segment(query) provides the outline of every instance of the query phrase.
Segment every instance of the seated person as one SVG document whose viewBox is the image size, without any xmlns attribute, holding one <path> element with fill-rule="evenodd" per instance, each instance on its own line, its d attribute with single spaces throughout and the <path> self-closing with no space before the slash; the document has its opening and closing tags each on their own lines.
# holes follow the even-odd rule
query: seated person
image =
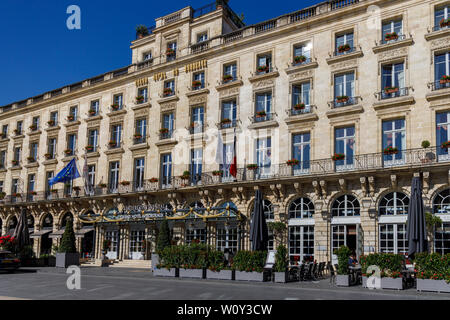
<svg viewBox="0 0 450 320">
<path fill-rule="evenodd" d="M 358 262 L 356 258 L 356 255 L 354 254 L 352 254 L 349 258 L 348 262 L 349 266 L 355 266 Z"/>
</svg>

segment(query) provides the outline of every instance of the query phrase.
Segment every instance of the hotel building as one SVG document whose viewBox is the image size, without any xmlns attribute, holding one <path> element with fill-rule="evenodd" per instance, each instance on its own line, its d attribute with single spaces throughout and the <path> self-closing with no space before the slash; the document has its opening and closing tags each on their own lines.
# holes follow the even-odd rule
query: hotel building
<svg viewBox="0 0 450 320">
<path fill-rule="evenodd" d="M 79 251 L 93 258 L 100 258 L 104 239 L 112 241 L 107 256 L 120 261 L 147 258 L 153 249 L 158 219 L 128 219 L 87 223 L 88 217 L 112 217 L 134 206 L 160 207 L 175 210 L 190 208 L 236 208 L 246 219 L 195 219 L 196 215 L 170 221 L 174 241 L 180 244 L 198 240 L 221 249 L 239 250 L 250 248 L 249 230 L 255 190 L 262 190 L 267 221 L 283 222 L 287 226 L 285 234 L 270 235 L 269 249 L 282 241 L 288 245 L 291 261 L 307 259 L 335 261 L 334 250 L 345 244 L 358 254 L 377 252 L 405 253 L 407 249 L 406 224 L 411 182 L 414 176 L 422 176 L 426 209 L 442 218 L 444 224 L 430 233 L 433 251 L 450 253 L 450 152 L 450 36 L 450 0 L 331 0 L 254 25 L 245 25 L 227 4 L 219 2 L 197 9 L 187 7 L 156 20 L 156 25 L 142 30 L 131 44 L 132 65 L 0 108 L 0 229 L 3 236 L 13 231 L 22 208 L 26 208 L 35 254 L 49 253 L 60 241 L 68 215 L 73 217 Z M 50 187 L 47 183 L 75 157 L 81 174 L 88 178 Z M 234 145 L 234 131 L 237 137 L 238 177 L 231 177 L 228 169 Z M 222 135 L 225 164 L 216 163 L 217 133 Z M 85 189 L 85 179 L 91 187 Z"/>
</svg>

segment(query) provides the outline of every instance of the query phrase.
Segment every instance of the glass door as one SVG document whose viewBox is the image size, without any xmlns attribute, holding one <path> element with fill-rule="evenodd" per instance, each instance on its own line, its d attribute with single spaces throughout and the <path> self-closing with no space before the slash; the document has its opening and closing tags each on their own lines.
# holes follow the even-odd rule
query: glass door
<svg viewBox="0 0 450 320">
<path fill-rule="evenodd" d="M 143 243 L 145 239 L 145 231 L 141 230 L 132 230 L 130 236 L 129 258 L 132 260 L 144 260 L 143 249 Z"/>
<path fill-rule="evenodd" d="M 119 252 L 119 231 L 107 231 L 105 234 L 105 240 L 110 241 L 110 245 L 108 249 L 107 250 L 106 257 L 110 260 L 114 260 L 118 259 Z"/>
</svg>

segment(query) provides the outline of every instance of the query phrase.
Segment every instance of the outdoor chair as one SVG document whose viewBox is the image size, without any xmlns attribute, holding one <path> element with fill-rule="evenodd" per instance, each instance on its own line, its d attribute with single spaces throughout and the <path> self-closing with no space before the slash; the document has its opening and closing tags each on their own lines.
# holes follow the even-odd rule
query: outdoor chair
<svg viewBox="0 0 450 320">
<path fill-rule="evenodd" d="M 318 273 L 318 277 L 323 278 L 324 274 L 325 262 L 320 262 L 319 264 Z"/>
<path fill-rule="evenodd" d="M 330 263 L 332 262 L 328 262 L 328 270 L 330 274 L 330 283 L 334 283 L 335 277 L 336 279 L 336 274 L 332 264 Z"/>
<path fill-rule="evenodd" d="M 305 273 L 306 267 L 305 269 L 305 264 L 301 264 L 299 271 L 299 273 L 298 277 L 299 281 L 304 281 Z"/>
<path fill-rule="evenodd" d="M 307 267 L 304 278 L 305 279 L 304 281 L 312 280 L 313 278 L 313 274 L 314 264 L 312 263 L 310 263 Z"/>
</svg>

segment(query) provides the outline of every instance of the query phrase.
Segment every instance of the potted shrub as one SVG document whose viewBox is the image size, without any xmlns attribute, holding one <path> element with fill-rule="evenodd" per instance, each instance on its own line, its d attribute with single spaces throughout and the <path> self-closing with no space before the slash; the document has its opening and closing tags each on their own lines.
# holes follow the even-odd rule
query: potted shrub
<svg viewBox="0 0 450 320">
<path fill-rule="evenodd" d="M 45 160 L 50 160 L 52 157 L 53 156 L 49 153 L 47 153 L 43 156 L 47 159 Z"/>
<path fill-rule="evenodd" d="M 291 159 L 293 160 L 289 160 L 285 163 L 289 166 L 295 166 L 299 164 L 300 163 L 299 160 L 295 159 Z"/>
<path fill-rule="evenodd" d="M 403 280 L 401 272 L 403 268 L 405 256 L 404 255 L 398 254 L 378 253 L 360 257 L 360 261 L 362 269 L 363 283 L 363 287 L 367 287 L 367 280 L 370 275 L 367 274 L 369 266 L 377 266 L 380 270 L 380 275 L 379 288 L 384 289 L 388 289 L 401 290 L 404 288 L 403 284 Z"/>
<path fill-rule="evenodd" d="M 267 255 L 267 251 L 240 251 L 233 257 L 232 269 L 235 270 L 235 280 L 240 281 L 250 281 L 263 282 L 267 279 L 265 279 L 263 270 L 265 265 Z"/>
<path fill-rule="evenodd" d="M 336 278 L 336 285 L 339 286 L 343 286 L 347 287 L 350 286 L 350 279 L 348 265 L 349 258 L 351 254 L 351 250 L 346 246 L 341 246 L 337 251 L 336 253 L 338 258 L 338 268 Z"/>
<path fill-rule="evenodd" d="M 441 28 L 448 27 L 450 24 L 450 18 L 446 18 L 448 19 L 442 19 L 440 22 L 440 26 Z"/>
<path fill-rule="evenodd" d="M 296 56 L 294 57 L 294 61 L 296 64 L 300 64 L 305 62 L 308 59 L 305 56 L 301 55 L 300 56 Z"/>
<path fill-rule="evenodd" d="M 233 80 L 233 76 L 228 74 L 227 74 L 223 76 L 223 82 L 226 83 L 227 83 Z"/>
<path fill-rule="evenodd" d="M 450 76 L 448 75 L 444 75 L 440 80 L 440 84 L 445 84 L 450 82 Z"/>
<path fill-rule="evenodd" d="M 213 171 L 213 176 L 214 176 L 218 177 L 223 176 L 223 171 L 221 170 L 217 170 L 219 171 Z"/>
<path fill-rule="evenodd" d="M 269 72 L 269 66 L 264 65 L 262 66 L 258 66 L 257 68 L 257 72 L 260 73 L 265 73 Z"/>
<path fill-rule="evenodd" d="M 19 161 L 17 160 L 12 160 L 12 165 L 15 166 L 19 165 Z"/>
<path fill-rule="evenodd" d="M 336 161 L 340 161 L 345 159 L 345 154 L 335 153 L 332 158 L 332 160 L 336 162 Z"/>
<path fill-rule="evenodd" d="M 36 131 L 37 129 L 37 125 L 34 124 L 32 125 L 28 128 L 32 131 Z"/>
<path fill-rule="evenodd" d="M 17 198 L 21 198 L 22 197 L 20 193 L 13 193 L 12 196 Z"/>
<path fill-rule="evenodd" d="M 388 147 L 386 147 L 383 151 L 384 155 L 394 155 L 399 153 L 398 148 L 390 146 Z"/>
<path fill-rule="evenodd" d="M 21 134 L 21 133 L 18 129 L 14 129 L 14 134 L 17 136 Z"/>
<path fill-rule="evenodd" d="M 349 44 L 343 44 L 345 45 L 340 45 L 338 48 L 338 52 L 340 53 L 347 52 L 351 50 L 351 48 Z"/>
<path fill-rule="evenodd" d="M 306 106 L 305 105 L 304 103 L 299 103 L 295 105 L 294 105 L 293 109 L 297 111 L 299 111 L 304 110 Z"/>
<path fill-rule="evenodd" d="M 74 115 L 70 115 L 67 117 L 68 121 L 72 122 L 73 121 L 74 121 L 75 118 Z"/>
<path fill-rule="evenodd" d="M 438 292 L 445 293 L 450 293 L 450 254 L 442 255 L 435 253 L 430 254 L 426 253 L 416 254 L 415 261 L 415 266 L 417 273 L 417 290 L 420 291 Z"/>
<path fill-rule="evenodd" d="M 336 102 L 339 103 L 345 103 L 349 101 L 349 97 L 347 96 L 337 96 L 336 98 Z"/>
<path fill-rule="evenodd" d="M 267 115 L 266 111 L 257 111 L 256 113 L 256 117 L 258 118 L 262 118 L 267 116 Z"/>
<path fill-rule="evenodd" d="M 192 174 L 188 171 L 184 171 L 182 176 L 180 177 L 185 180 L 186 180 L 190 179 L 191 175 Z"/>
<path fill-rule="evenodd" d="M 399 91 L 399 88 L 397 87 L 393 87 L 389 86 L 384 88 L 384 93 L 387 94 L 391 94 L 395 93 Z"/>
<path fill-rule="evenodd" d="M 135 141 L 136 140 L 139 140 L 143 138 L 142 134 L 138 133 L 137 132 L 134 136 Z"/>
<path fill-rule="evenodd" d="M 232 122 L 232 120 L 228 118 L 226 118 L 222 120 L 221 123 L 223 125 L 231 124 Z"/>
<path fill-rule="evenodd" d="M 73 228 L 73 223 L 72 219 L 68 219 L 66 225 L 65 229 L 58 252 L 56 255 L 56 267 L 65 268 L 74 265 L 79 267 L 79 261 L 80 257 L 76 250 L 75 234 Z"/>
<path fill-rule="evenodd" d="M 173 94 L 173 90 L 170 88 L 164 88 L 163 93 L 164 97 L 167 97 L 172 95 Z"/>
<path fill-rule="evenodd" d="M 399 39 L 398 38 L 398 34 L 396 32 L 392 32 L 390 33 L 386 33 L 385 37 L 385 41 L 390 41 Z"/>
<path fill-rule="evenodd" d="M 250 170 L 252 170 L 253 171 L 258 169 L 258 165 L 256 164 L 249 164 L 248 166 L 247 164 L 247 169 Z"/>
<path fill-rule="evenodd" d="M 167 134 L 169 131 L 169 129 L 167 128 L 161 128 L 160 131 L 161 134 Z"/>
<path fill-rule="evenodd" d="M 149 35 L 149 32 L 147 27 L 143 25 L 138 25 L 136 28 L 136 32 L 139 39 L 143 39 L 142 38 Z"/>
<path fill-rule="evenodd" d="M 206 275 L 206 279 L 223 280 L 235 280 L 235 272 L 229 268 L 225 266 L 224 252 L 216 250 L 212 250 L 208 252 L 208 267 Z"/>
<path fill-rule="evenodd" d="M 112 104 L 111 107 L 112 110 L 115 111 L 119 110 L 120 106 L 119 104 L 115 103 L 116 104 Z"/>
<path fill-rule="evenodd" d="M 94 109 L 90 109 L 89 111 L 89 115 L 91 116 L 95 116 L 97 113 L 98 112 Z"/>
<path fill-rule="evenodd" d="M 279 245 L 277 249 L 274 268 L 273 267 L 275 278 L 275 282 L 280 283 L 284 283 L 288 282 L 288 271 L 287 273 L 288 263 L 287 250 L 285 246 L 283 245 Z"/>
<path fill-rule="evenodd" d="M 422 148 L 426 149 L 430 147 L 431 145 L 431 143 L 427 140 L 423 140 L 421 144 Z"/>
<path fill-rule="evenodd" d="M 179 277 L 180 257 L 180 251 L 179 247 L 175 246 L 168 246 L 159 251 L 158 256 L 152 255 L 152 263 L 155 267 L 153 270 L 153 275 L 157 277 Z"/>
<path fill-rule="evenodd" d="M 13 252 L 16 244 L 16 242 L 15 238 L 9 235 L 2 237 L 0 237 L 0 248 L 3 250 Z"/>
<path fill-rule="evenodd" d="M 156 178 L 152 178 L 148 181 L 150 181 L 150 183 L 158 183 L 159 180 Z"/>
<path fill-rule="evenodd" d="M 98 185 L 98 187 L 103 189 L 106 188 L 107 188 L 107 184 L 102 183 Z"/>
<path fill-rule="evenodd" d="M 181 255 L 180 268 L 179 274 L 180 278 L 187 278 L 206 279 L 206 269 L 208 265 L 207 253 L 209 249 L 207 245 L 198 243 L 191 243 L 190 245 L 180 246 Z"/>
<path fill-rule="evenodd" d="M 37 162 L 36 161 L 36 159 L 35 158 L 30 156 L 31 157 L 27 157 L 28 162 L 31 163 Z"/>
<path fill-rule="evenodd" d="M 6 193 L 4 192 L 0 192 L 0 200 L 2 200 L 6 197 Z"/>
</svg>

